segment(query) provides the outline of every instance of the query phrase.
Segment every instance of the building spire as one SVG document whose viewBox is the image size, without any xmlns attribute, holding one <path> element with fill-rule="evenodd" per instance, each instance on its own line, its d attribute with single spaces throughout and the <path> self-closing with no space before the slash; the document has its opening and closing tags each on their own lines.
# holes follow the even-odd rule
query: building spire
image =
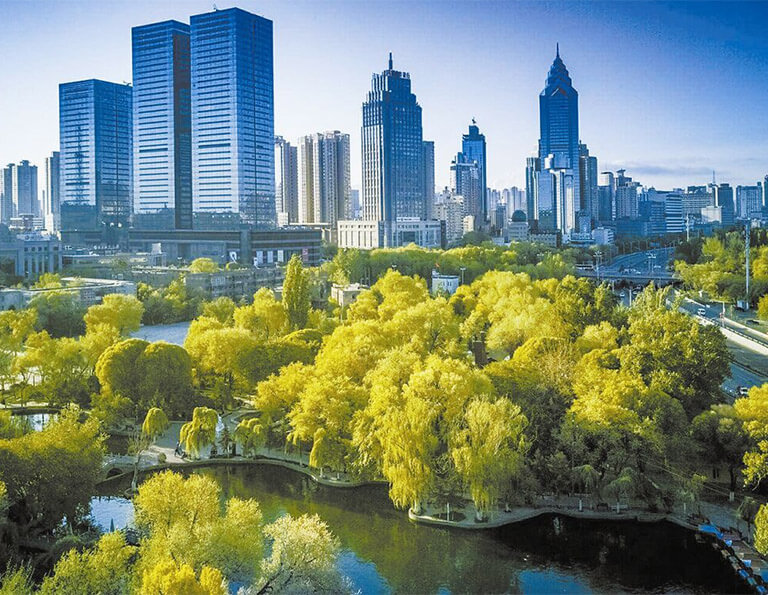
<svg viewBox="0 0 768 595">
<path fill-rule="evenodd" d="M 389 70 L 393 70 L 393 61 L 392 52 L 389 52 L 389 60 L 388 67 L 389 65 Z"/>
<path fill-rule="evenodd" d="M 560 58 L 559 53 L 559 42 L 557 42 L 556 45 L 556 58 Z"/>
</svg>

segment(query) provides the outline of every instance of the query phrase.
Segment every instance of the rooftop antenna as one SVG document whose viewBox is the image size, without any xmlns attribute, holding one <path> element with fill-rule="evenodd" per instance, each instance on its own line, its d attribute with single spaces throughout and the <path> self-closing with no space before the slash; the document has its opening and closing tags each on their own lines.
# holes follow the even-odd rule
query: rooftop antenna
<svg viewBox="0 0 768 595">
<path fill-rule="evenodd" d="M 213 3 L 213 9 L 214 11 L 218 11 L 218 9 L 215 3 Z"/>
<path fill-rule="evenodd" d="M 476 125 L 476 121 L 475 117 L 472 117 L 472 121 L 471 119 L 472 125 Z"/>
<path fill-rule="evenodd" d="M 393 70 L 393 63 L 392 52 L 389 52 L 389 70 Z"/>
<path fill-rule="evenodd" d="M 713 170 L 712 173 L 712 184 L 715 185 L 716 185 L 715 174 L 715 170 Z"/>
<path fill-rule="evenodd" d="M 559 58 L 559 42 L 557 42 L 556 45 L 556 57 Z"/>
</svg>

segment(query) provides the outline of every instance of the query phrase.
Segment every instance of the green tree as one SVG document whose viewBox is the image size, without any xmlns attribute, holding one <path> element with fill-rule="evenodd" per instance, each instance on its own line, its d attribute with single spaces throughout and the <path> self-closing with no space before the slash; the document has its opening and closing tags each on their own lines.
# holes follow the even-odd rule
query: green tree
<svg viewBox="0 0 768 595">
<path fill-rule="evenodd" d="M 205 407 L 195 407 L 191 421 L 186 423 L 181 427 L 180 434 L 180 440 L 185 450 L 191 454 L 194 458 L 199 458 L 203 448 L 214 443 L 218 421 L 218 414 L 215 410 Z"/>
<path fill-rule="evenodd" d="M 96 329 L 99 325 L 105 324 L 115 328 L 120 335 L 125 336 L 139 329 L 143 313 L 145 308 L 136 297 L 122 294 L 105 295 L 100 304 L 92 305 L 85 314 L 86 331 L 90 332 Z"/>
<path fill-rule="evenodd" d="M 28 308 L 37 311 L 37 321 L 35 328 L 39 331 L 46 330 L 53 338 L 66 337 L 73 337 L 81 335 L 85 332 L 85 326 L 84 317 L 86 310 L 81 301 L 74 293 L 51 291 L 35 297 L 29 302 Z"/>
<path fill-rule="evenodd" d="M 142 434 L 151 442 L 155 441 L 169 426 L 169 421 L 163 410 L 157 407 L 153 407 L 148 410 L 142 425 Z"/>
<path fill-rule="evenodd" d="M 330 531 L 325 523 L 316 515 L 306 515 L 296 518 L 286 515 L 264 528 L 264 532 L 269 540 L 271 548 L 271 555 L 263 562 L 260 581 L 254 586 L 254 592 L 260 595 L 271 592 L 339 592 L 343 590 L 341 578 L 335 565 L 340 549 L 339 541 Z"/>
<path fill-rule="evenodd" d="M 101 537 L 93 550 L 79 552 L 75 549 L 69 550 L 56 564 L 52 575 L 44 579 L 40 589 L 42 595 L 70 595 L 80 594 L 127 595 L 130 591 L 130 560 L 133 555 L 133 548 L 127 545 L 121 532 L 112 532 Z"/>
<path fill-rule="evenodd" d="M 280 302 L 276 300 L 273 291 L 268 288 L 261 288 L 255 293 L 251 304 L 237 308 L 234 313 L 234 323 L 236 327 L 248 330 L 254 334 L 259 341 L 266 341 L 283 335 L 289 330 L 289 324 L 287 311 Z"/>
<path fill-rule="evenodd" d="M 311 306 L 310 297 L 309 278 L 308 274 L 303 268 L 299 255 L 293 255 L 286 268 L 285 280 L 283 286 L 282 300 L 290 326 L 295 331 L 306 327 Z"/>
<path fill-rule="evenodd" d="M 231 325 L 233 320 L 233 316 L 235 309 L 235 304 L 231 298 L 223 296 L 207 302 L 206 301 L 203 305 L 202 315 L 217 319 L 220 322 L 225 325 Z"/>
<path fill-rule="evenodd" d="M 62 280 L 60 275 L 55 273 L 42 273 L 38 278 L 38 279 L 31 287 L 35 289 L 54 289 L 61 288 L 63 285 Z"/>
<path fill-rule="evenodd" d="M 215 273 L 219 271 L 219 265 L 209 258 L 197 258 L 190 263 L 188 270 L 192 273 Z"/>
<path fill-rule="evenodd" d="M 724 464 L 728 467 L 730 479 L 730 492 L 736 491 L 737 474 L 742 465 L 744 454 L 749 445 L 749 437 L 733 406 L 725 405 L 715 405 L 711 409 L 700 414 L 693 419 L 691 428 L 692 434 L 699 448 L 701 458 L 713 465 Z"/>
<path fill-rule="evenodd" d="M 755 517 L 755 521 L 754 544 L 759 553 L 764 556 L 768 555 L 768 505 L 763 504 Z"/>
</svg>

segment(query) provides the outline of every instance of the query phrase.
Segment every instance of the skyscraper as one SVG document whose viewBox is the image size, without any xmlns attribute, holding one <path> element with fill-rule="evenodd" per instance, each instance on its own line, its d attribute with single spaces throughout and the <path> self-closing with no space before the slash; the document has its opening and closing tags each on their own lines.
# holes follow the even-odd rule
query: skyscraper
<svg viewBox="0 0 768 595">
<path fill-rule="evenodd" d="M 615 218 L 615 181 L 613 172 L 601 172 L 598 181 L 598 221 L 602 224 L 608 223 Z"/>
<path fill-rule="evenodd" d="M 716 207 L 721 207 L 721 222 L 723 226 L 730 226 L 734 224 L 736 215 L 735 210 L 733 189 L 728 183 L 713 185 L 714 199 L 714 203 Z"/>
<path fill-rule="evenodd" d="M 277 218 L 279 224 L 297 223 L 299 219 L 298 198 L 298 166 L 297 147 L 293 146 L 281 136 L 276 136 L 275 141 L 275 185 Z"/>
<path fill-rule="evenodd" d="M 1 170 L 0 183 L 0 222 L 6 225 L 10 224 L 13 213 L 12 180 L 12 175 L 14 164 L 9 164 Z"/>
<path fill-rule="evenodd" d="M 758 184 L 753 186 L 744 186 L 740 185 L 736 187 L 736 213 L 739 219 L 759 218 L 762 210 L 762 189 L 759 181 Z"/>
<path fill-rule="evenodd" d="M 532 226 L 548 230 L 558 230 L 565 234 L 578 230 L 578 215 L 582 208 L 582 199 L 579 160 L 578 93 L 573 87 L 568 71 L 560 57 L 558 45 L 555 59 L 549 71 L 545 86 L 539 97 L 540 132 L 538 160 L 527 162 L 527 188 L 530 202 L 535 210 Z M 530 197 L 532 189 L 534 196 Z"/>
<path fill-rule="evenodd" d="M 237 8 L 233 8 L 192 16 L 190 20 L 191 42 L 192 161 L 193 183 L 193 208 L 203 226 L 216 225 L 217 215 L 234 216 L 242 222 L 262 228 L 273 227 L 276 223 L 274 151 L 273 42 L 272 21 Z"/>
<path fill-rule="evenodd" d="M 188 25 L 173 20 L 132 28 L 133 80 L 133 117 L 134 211 L 139 214 L 152 214 L 156 217 L 164 212 L 170 215 L 166 225 L 181 229 L 192 229 L 191 114 L 190 85 L 190 37 Z"/>
<path fill-rule="evenodd" d="M 51 156 L 45 159 L 45 187 L 43 195 L 43 215 L 45 222 L 45 228 L 51 232 L 60 230 L 60 152 L 54 151 Z"/>
<path fill-rule="evenodd" d="M 468 134 L 464 134 L 462 138 L 462 153 L 466 156 L 469 161 L 476 161 L 479 168 L 481 193 L 480 202 L 480 208 L 476 216 L 476 224 L 480 226 L 489 220 L 488 202 L 487 195 L 488 190 L 487 181 L 487 165 L 486 142 L 484 134 L 479 133 L 479 128 L 473 118 L 468 130 Z"/>
<path fill-rule="evenodd" d="M 16 216 L 28 215 L 39 216 L 40 212 L 38 194 L 38 168 L 27 160 L 23 160 L 13 167 L 11 180 L 12 188 L 12 198 L 14 214 Z"/>
<path fill-rule="evenodd" d="M 60 154 L 61 229 L 65 231 L 86 231 L 101 230 L 110 235 L 108 230 L 127 226 L 131 211 L 132 125 L 132 89 L 130 85 L 118 84 L 93 79 L 77 82 L 63 83 L 59 87 Z"/>
<path fill-rule="evenodd" d="M 307 135 L 299 140 L 299 146 L 301 155 L 299 209 L 299 221 L 305 223 L 330 223 L 334 231 L 337 221 L 351 218 L 350 199 L 350 158 L 349 135 L 337 131 Z"/>
<path fill-rule="evenodd" d="M 581 210 L 585 213 L 589 215 L 592 223 L 596 224 L 599 220 L 598 183 L 598 168 L 597 157 L 589 155 L 589 150 L 586 144 L 579 143 L 579 182 L 581 190 Z M 582 231 L 592 231 L 591 230 L 580 230 Z"/>
<path fill-rule="evenodd" d="M 615 219 L 636 219 L 639 215 L 639 200 L 638 193 L 640 189 L 640 184 L 633 181 L 631 177 L 625 176 L 625 170 L 621 169 L 617 171 L 615 179 L 616 188 L 615 193 Z"/>
<path fill-rule="evenodd" d="M 470 160 L 464 152 L 457 154 L 450 167 L 450 179 L 452 192 L 463 197 L 464 211 L 464 216 L 472 216 L 475 229 L 482 226 L 483 207 L 482 174 L 479 163 L 474 160 Z"/>
<path fill-rule="evenodd" d="M 426 208 L 426 219 L 434 219 L 434 214 L 433 210 L 435 199 L 435 168 L 434 145 L 434 141 L 423 141 L 423 153 L 424 175 L 423 179 L 424 187 L 424 197 Z"/>
<path fill-rule="evenodd" d="M 422 123 L 422 110 L 411 90 L 410 74 L 394 70 L 391 53 L 387 70 L 372 76 L 372 87 L 363 106 L 362 147 L 363 193 L 363 219 L 393 222 L 404 219 L 426 219 L 426 206 L 424 196 L 424 177 Z"/>
</svg>

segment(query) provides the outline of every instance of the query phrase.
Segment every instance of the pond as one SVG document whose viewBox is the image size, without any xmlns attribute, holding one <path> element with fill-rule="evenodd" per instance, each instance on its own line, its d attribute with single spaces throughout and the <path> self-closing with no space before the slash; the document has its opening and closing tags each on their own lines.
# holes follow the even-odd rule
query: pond
<svg viewBox="0 0 768 595">
<path fill-rule="evenodd" d="M 216 478 L 225 496 L 257 499 L 267 521 L 284 514 L 317 513 L 341 541 L 343 552 L 337 566 L 362 593 L 397 592 L 417 593 L 510 592 L 546 593 L 631 592 L 683 592 L 710 593 L 735 592 L 741 588 L 730 568 L 707 543 L 698 543 L 693 533 L 666 522 L 649 524 L 577 520 L 551 515 L 507 527 L 481 531 L 453 530 L 416 525 L 408 520 L 405 512 L 393 509 L 383 485 L 346 489 L 321 487 L 303 475 L 279 467 L 255 466 L 218 466 L 194 471 Z M 119 497 L 128 486 L 130 479 L 103 487 L 101 495 L 92 501 L 92 516 L 105 531 L 112 521 L 117 529 L 132 521 L 132 502 Z"/>
</svg>

